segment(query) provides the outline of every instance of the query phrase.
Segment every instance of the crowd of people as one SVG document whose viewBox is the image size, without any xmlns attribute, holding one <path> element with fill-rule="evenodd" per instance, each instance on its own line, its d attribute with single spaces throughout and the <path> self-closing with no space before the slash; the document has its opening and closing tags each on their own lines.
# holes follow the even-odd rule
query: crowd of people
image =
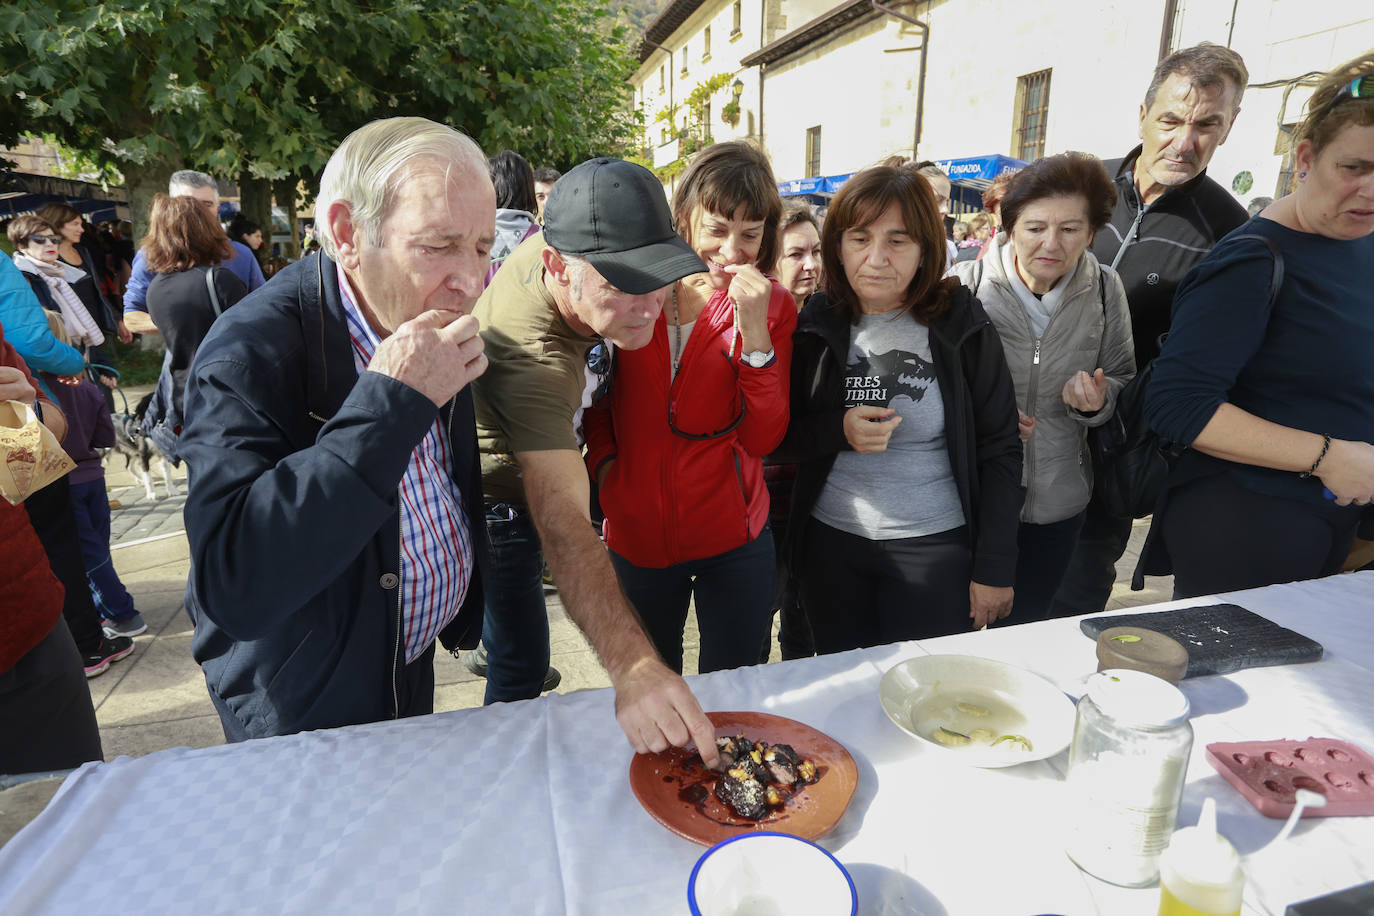
<svg viewBox="0 0 1374 916">
<path fill-rule="evenodd" d="M 104 299 L 81 291 L 82 252 L 65 247 L 63 213 L 11 227 L 29 298 L 0 312 L 6 335 L 24 339 L 0 377 L 0 395 L 39 403 L 45 422 L 98 446 L 24 367 L 75 375 L 82 352 L 36 334 L 37 293 L 88 351 L 104 333 L 163 333 L 169 354 L 152 413 L 170 454 L 190 467 L 185 520 L 191 563 L 185 605 L 196 629 L 191 648 L 230 741 L 432 712 L 436 642 L 486 675 L 486 703 L 532 698 L 553 687 L 544 572 L 607 669 L 625 738 L 640 753 L 694 742 L 713 764 L 713 729 L 682 677 L 684 621 L 696 608 L 702 672 L 766 661 L 775 612 L 784 659 L 1103 610 L 1131 524 L 1097 489 L 1089 439 L 1119 412 L 1136 375 L 1149 379 L 1140 411 L 1174 458 L 1141 563 L 1175 576 L 1175 595 L 1187 597 L 1332 574 L 1343 568 L 1374 494 L 1374 51 L 1329 73 L 1316 88 L 1294 139 L 1295 187 L 1251 215 L 1204 172 L 1238 116 L 1249 73 L 1235 51 L 1205 43 L 1162 60 L 1139 105 L 1140 144 L 1115 161 L 1072 152 L 1047 156 L 998 181 L 959 241 L 951 231 L 948 178 L 932 163 L 893 158 L 855 173 L 819 215 L 781 200 L 768 158 L 749 141 L 718 142 L 697 154 L 668 201 L 652 172 L 622 159 L 592 158 L 560 176 L 507 150 L 489 159 L 463 132 L 417 117 L 371 122 L 344 139 L 322 173 L 314 221 L 321 250 L 264 280 L 249 251 L 262 237 L 256 225 L 217 226 L 213 180 L 182 172 L 158 201 L 119 316 L 93 317 Z M 73 646 L 100 629 L 95 611 L 74 609 L 59 623 L 54 579 L 25 570 L 33 645 L 0 670 L 0 722 L 45 719 L 47 750 L 0 766 L 64 766 L 100 755 L 93 719 L 73 691 L 36 696 L 35 678 L 79 670 Z M 72 512 L 68 491 L 28 498 L 28 519 L 71 598 L 73 538 L 52 534 Z M 6 534 L 31 555 L 33 539 L 6 520 Z"/>
</svg>

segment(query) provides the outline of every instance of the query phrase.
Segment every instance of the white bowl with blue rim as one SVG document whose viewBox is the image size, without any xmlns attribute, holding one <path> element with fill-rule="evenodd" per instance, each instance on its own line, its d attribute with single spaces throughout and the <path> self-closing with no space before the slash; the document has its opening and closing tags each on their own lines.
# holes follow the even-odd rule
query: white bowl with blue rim
<svg viewBox="0 0 1374 916">
<path fill-rule="evenodd" d="M 830 852 L 810 841 L 780 832 L 751 832 L 722 841 L 709 848 L 696 863 L 688 881 L 688 900 L 692 916 L 779 916 L 802 913 L 812 916 L 856 916 L 858 909 L 857 891 L 849 873 Z"/>
</svg>

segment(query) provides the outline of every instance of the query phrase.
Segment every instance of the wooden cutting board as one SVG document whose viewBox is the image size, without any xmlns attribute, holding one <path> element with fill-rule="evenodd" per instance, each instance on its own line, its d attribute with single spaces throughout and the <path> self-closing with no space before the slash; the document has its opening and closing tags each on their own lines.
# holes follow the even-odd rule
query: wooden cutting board
<svg viewBox="0 0 1374 916">
<path fill-rule="evenodd" d="M 1222 674 L 1247 668 L 1315 661 L 1322 657 L 1323 647 L 1315 641 L 1234 604 L 1218 604 L 1165 611 L 1117 616 L 1090 617 L 1080 621 L 1080 629 L 1094 641 L 1103 629 L 1119 626 L 1135 626 L 1159 632 L 1179 642 L 1188 651 L 1189 661 L 1185 677 Z"/>
</svg>

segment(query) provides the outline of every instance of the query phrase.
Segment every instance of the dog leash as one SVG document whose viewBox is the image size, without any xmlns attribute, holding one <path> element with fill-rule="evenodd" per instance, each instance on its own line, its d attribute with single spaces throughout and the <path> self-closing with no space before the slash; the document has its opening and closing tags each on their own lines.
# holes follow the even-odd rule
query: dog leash
<svg viewBox="0 0 1374 916">
<path fill-rule="evenodd" d="M 116 380 L 116 385 L 110 389 L 118 393 L 123 403 L 123 413 L 130 414 L 127 398 L 122 389 L 118 384 L 121 374 L 118 370 L 113 367 L 107 365 L 95 363 L 89 363 L 87 369 L 103 370 L 107 373 L 113 375 Z"/>
</svg>

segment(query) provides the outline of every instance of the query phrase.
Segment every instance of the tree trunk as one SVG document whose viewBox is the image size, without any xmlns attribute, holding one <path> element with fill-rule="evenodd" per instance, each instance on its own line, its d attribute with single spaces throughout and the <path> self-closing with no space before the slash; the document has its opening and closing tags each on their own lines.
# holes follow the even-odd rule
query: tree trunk
<svg viewBox="0 0 1374 916">
<path fill-rule="evenodd" d="M 129 165 L 123 168 L 134 234 L 133 239 L 136 247 L 147 233 L 150 207 L 156 194 L 168 192 L 168 181 L 172 173 L 184 167 L 183 162 L 168 160 L 153 160 L 145 165 Z"/>
<path fill-rule="evenodd" d="M 300 257 L 299 234 L 297 215 L 297 190 L 299 179 L 293 174 L 273 182 L 273 194 L 276 205 L 285 211 L 288 237 L 281 245 L 281 256 L 293 261 Z"/>
<path fill-rule="evenodd" d="M 272 185 L 268 179 L 256 178 L 244 173 L 238 179 L 240 198 L 240 213 L 261 227 L 265 241 L 269 241 L 272 231 L 271 211 L 272 197 Z M 269 245 L 265 245 L 254 253 L 261 265 L 264 255 L 270 251 Z"/>
</svg>

